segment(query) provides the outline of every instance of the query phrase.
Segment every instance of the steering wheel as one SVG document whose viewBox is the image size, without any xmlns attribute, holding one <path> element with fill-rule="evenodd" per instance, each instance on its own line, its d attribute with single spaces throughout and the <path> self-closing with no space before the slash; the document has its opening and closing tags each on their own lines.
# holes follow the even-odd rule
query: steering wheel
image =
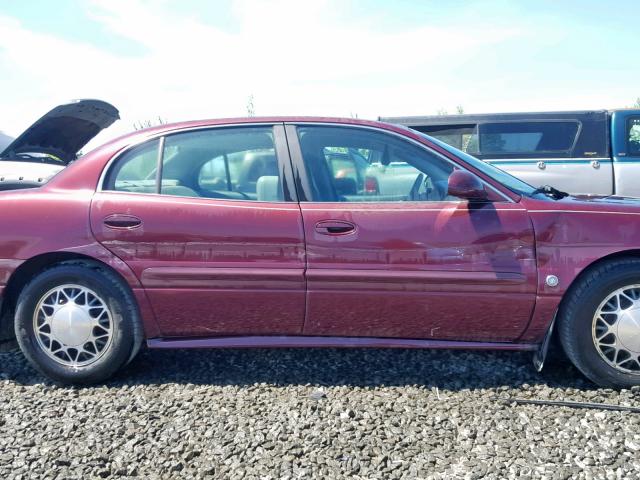
<svg viewBox="0 0 640 480">
<path fill-rule="evenodd" d="M 419 200 L 419 190 L 422 185 L 424 181 L 425 175 L 421 173 L 416 177 L 416 179 L 413 184 L 409 193 L 409 200 L 415 201 Z"/>
</svg>

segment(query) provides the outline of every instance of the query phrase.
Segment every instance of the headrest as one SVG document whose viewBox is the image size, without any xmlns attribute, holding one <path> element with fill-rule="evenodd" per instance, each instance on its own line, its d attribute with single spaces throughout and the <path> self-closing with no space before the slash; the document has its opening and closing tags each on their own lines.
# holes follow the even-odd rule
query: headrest
<svg viewBox="0 0 640 480">
<path fill-rule="evenodd" d="M 281 201 L 282 199 L 280 195 L 279 180 L 279 176 L 261 176 L 257 181 L 256 187 L 257 201 L 263 201 L 268 202 Z"/>
<path fill-rule="evenodd" d="M 333 178 L 334 185 L 337 195 L 357 195 L 357 184 L 354 178 L 344 177 L 342 178 Z"/>
</svg>

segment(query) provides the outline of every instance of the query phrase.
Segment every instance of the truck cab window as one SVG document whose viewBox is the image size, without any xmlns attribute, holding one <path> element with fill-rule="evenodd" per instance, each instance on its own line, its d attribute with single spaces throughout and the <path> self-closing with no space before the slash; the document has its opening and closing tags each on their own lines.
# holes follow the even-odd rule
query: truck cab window
<svg viewBox="0 0 640 480">
<path fill-rule="evenodd" d="M 628 147 L 628 155 L 633 156 L 640 156 L 640 117 L 636 116 L 637 117 L 630 117 L 628 121 L 627 141 Z"/>
</svg>

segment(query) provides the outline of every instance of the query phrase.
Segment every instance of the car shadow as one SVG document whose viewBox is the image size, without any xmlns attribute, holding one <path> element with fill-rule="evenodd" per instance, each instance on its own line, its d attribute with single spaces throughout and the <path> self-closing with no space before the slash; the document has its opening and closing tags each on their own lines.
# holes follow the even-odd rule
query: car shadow
<svg viewBox="0 0 640 480">
<path fill-rule="evenodd" d="M 544 385 L 555 388 L 568 388 L 587 390 L 596 388 L 565 360 L 555 353 L 540 374 L 533 369 L 530 353 L 513 352 L 391 349 L 324 349 L 312 348 L 259 349 L 165 350 L 144 349 L 136 359 L 105 384 L 111 387 L 130 385 L 177 384 L 233 386 L 244 386 L 263 383 L 277 386 L 300 385 L 367 387 L 412 385 L 445 390 L 515 388 L 525 385 Z M 22 384 L 49 383 L 46 379 L 29 367 L 19 352 L 0 354 L 0 374 Z"/>
</svg>

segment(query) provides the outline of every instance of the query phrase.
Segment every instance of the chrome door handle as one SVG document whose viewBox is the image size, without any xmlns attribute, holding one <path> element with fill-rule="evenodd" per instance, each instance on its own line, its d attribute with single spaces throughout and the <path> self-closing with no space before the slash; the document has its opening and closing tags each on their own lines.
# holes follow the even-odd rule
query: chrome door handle
<svg viewBox="0 0 640 480">
<path fill-rule="evenodd" d="M 326 235 L 343 235 L 348 234 L 354 232 L 356 228 L 355 224 L 346 221 L 336 220 L 319 221 L 315 226 L 315 232 Z"/>
<path fill-rule="evenodd" d="M 104 217 L 103 224 L 110 229 L 123 230 L 129 230 L 137 228 L 142 225 L 142 220 L 136 216 L 124 214 L 115 214 Z"/>
</svg>

